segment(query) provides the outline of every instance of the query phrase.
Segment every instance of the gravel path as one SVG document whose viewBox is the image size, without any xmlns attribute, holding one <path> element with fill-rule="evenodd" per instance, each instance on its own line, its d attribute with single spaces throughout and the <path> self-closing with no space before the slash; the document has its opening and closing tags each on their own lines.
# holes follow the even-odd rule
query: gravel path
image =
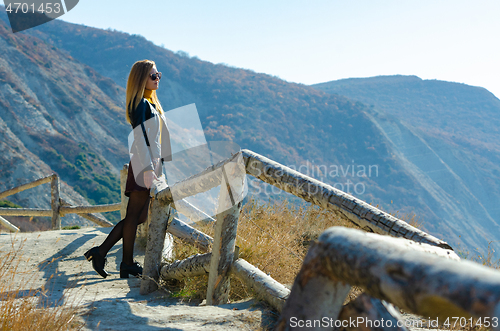
<svg viewBox="0 0 500 331">
<path fill-rule="evenodd" d="M 202 306 L 183 304 L 179 299 L 171 298 L 166 291 L 160 291 L 144 296 L 139 294 L 140 278 L 119 279 L 119 264 L 121 260 L 122 249 L 121 241 L 109 252 L 106 270 L 112 275 L 105 279 L 97 275 L 83 255 L 89 248 L 100 244 L 112 228 L 96 228 L 90 227 L 80 229 L 11 234 L 7 233 L 0 233 L 0 252 L 11 250 L 13 245 L 17 247 L 22 246 L 22 256 L 24 261 L 20 266 L 20 270 L 28 270 L 33 279 L 28 285 L 23 278 L 19 279 L 21 290 L 43 287 L 49 289 L 48 300 L 54 304 L 65 302 L 78 306 L 78 318 L 84 325 L 83 330 L 136 330 L 265 330 L 272 326 L 278 316 L 252 300 L 219 306 Z M 404 320 L 410 325 L 409 330 L 417 331 L 430 330 L 425 325 L 423 329 L 420 317 L 409 314 L 403 314 Z M 142 264 L 144 257 L 144 252 L 136 247 L 135 258 Z"/>
<path fill-rule="evenodd" d="M 13 242 L 16 247 L 23 245 L 22 251 L 25 261 L 20 267 L 25 270 L 29 270 L 33 277 L 32 285 L 22 284 L 26 289 L 43 287 L 50 289 L 49 300 L 54 303 L 65 301 L 79 306 L 79 317 L 85 324 L 84 330 L 235 330 L 259 330 L 272 321 L 274 315 L 262 306 L 251 301 L 239 302 L 221 306 L 196 306 L 183 304 L 177 299 L 170 298 L 166 292 L 161 291 L 145 296 L 139 294 L 140 279 L 135 278 L 119 279 L 119 264 L 121 260 L 121 242 L 115 246 L 108 255 L 108 263 L 106 269 L 112 275 L 105 279 L 97 275 L 83 255 L 90 248 L 101 243 L 109 232 L 110 228 L 90 228 L 83 229 L 11 234 L 4 233 L 0 234 L 0 251 L 10 250 Z M 136 249 L 136 260 L 142 263 L 144 256 L 140 250 Z"/>
</svg>

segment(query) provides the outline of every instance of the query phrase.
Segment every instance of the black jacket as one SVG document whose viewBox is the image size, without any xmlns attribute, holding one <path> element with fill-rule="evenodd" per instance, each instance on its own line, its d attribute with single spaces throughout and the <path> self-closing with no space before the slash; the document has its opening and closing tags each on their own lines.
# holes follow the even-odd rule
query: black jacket
<svg viewBox="0 0 500 331">
<path fill-rule="evenodd" d="M 147 170 L 154 170 L 153 160 L 172 161 L 170 137 L 165 117 L 156 110 L 156 106 L 148 101 L 143 97 L 138 106 L 130 115 L 132 128 L 132 132 L 129 136 L 129 150 L 133 169 L 137 173 Z M 160 127 L 161 129 L 161 140 L 160 137 Z"/>
</svg>

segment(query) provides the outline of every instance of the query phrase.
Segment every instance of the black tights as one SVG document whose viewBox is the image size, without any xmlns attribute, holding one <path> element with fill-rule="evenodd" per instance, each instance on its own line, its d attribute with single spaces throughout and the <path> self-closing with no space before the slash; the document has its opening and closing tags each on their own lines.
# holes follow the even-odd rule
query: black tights
<svg viewBox="0 0 500 331">
<path fill-rule="evenodd" d="M 147 218 L 149 206 L 149 191 L 134 191 L 130 193 L 127 209 L 125 218 L 116 224 L 105 240 L 99 247 L 99 253 L 104 257 L 109 251 L 119 240 L 123 238 L 123 257 L 122 261 L 126 264 L 131 265 L 134 263 L 133 258 L 133 252 L 137 226 L 145 222 Z"/>
</svg>

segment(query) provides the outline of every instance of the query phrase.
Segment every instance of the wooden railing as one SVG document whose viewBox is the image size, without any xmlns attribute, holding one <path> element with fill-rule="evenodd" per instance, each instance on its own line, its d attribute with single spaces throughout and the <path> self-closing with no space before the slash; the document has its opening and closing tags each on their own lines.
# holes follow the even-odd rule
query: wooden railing
<svg viewBox="0 0 500 331">
<path fill-rule="evenodd" d="M 60 197 L 60 190 L 59 177 L 55 174 L 50 175 L 16 187 L 0 192 L 0 200 L 15 194 L 47 183 L 51 183 L 51 209 L 33 208 L 0 208 L 0 215 L 4 216 L 31 216 L 52 217 L 52 229 L 61 229 L 61 218 L 68 214 L 76 214 L 87 219 L 100 226 L 107 227 L 113 226 L 113 224 L 100 215 L 94 214 L 120 210 L 122 219 L 125 217 L 128 198 L 124 195 L 126 182 L 128 171 L 128 164 L 125 164 L 120 173 L 121 195 L 121 202 L 113 204 L 77 206 L 72 205 L 64 199 Z M 176 202 L 176 208 L 196 223 L 201 222 L 214 222 L 215 220 L 186 201 L 181 200 Z M 190 227 L 191 230 L 186 230 L 186 224 L 176 219 L 172 224 L 172 231 L 182 238 L 185 231 L 190 237 L 184 239 L 189 241 L 196 230 Z M 2 217 L 0 216 L 0 223 L 11 231 L 16 232 L 20 230 L 17 227 Z M 144 236 L 146 227 L 142 226 L 138 231 L 138 236 Z M 177 231 L 176 228 L 180 228 L 181 232 Z M 203 240 L 201 237 L 196 240 Z"/>
<path fill-rule="evenodd" d="M 257 292 L 265 300 L 280 312 L 282 308 L 291 291 L 247 262 L 238 258 L 235 242 L 240 203 L 233 204 L 231 208 L 217 215 L 214 239 L 174 219 L 169 221 L 168 209 L 180 199 L 209 190 L 214 187 L 221 184 L 225 168 L 232 163 L 243 162 L 245 173 L 297 196 L 320 207 L 343 215 L 366 231 L 398 237 L 415 244 L 411 247 L 434 247 L 428 251 L 459 259 L 447 243 L 410 225 L 403 221 L 333 187 L 314 179 L 248 150 L 244 150 L 208 168 L 201 173 L 169 187 L 160 184 L 152 190 L 152 206 L 149 217 L 150 223 L 144 267 L 144 276 L 141 282 L 141 293 L 145 294 L 156 290 L 160 276 L 164 279 L 175 278 L 180 279 L 184 277 L 208 274 L 207 304 L 219 304 L 227 302 L 229 290 L 229 275 L 234 274 Z M 207 253 L 196 255 L 183 260 L 168 264 L 162 262 L 162 253 L 166 230 L 173 234 L 187 239 L 192 243 L 203 246 L 204 251 L 208 251 L 207 243 L 212 242 L 212 251 Z M 201 245 L 195 238 L 203 238 Z"/>
<path fill-rule="evenodd" d="M 500 271 L 470 261 L 460 260 L 453 252 L 423 244 L 419 244 L 400 238 L 395 238 L 339 227 L 334 227 L 325 231 L 310 248 L 304 260 L 302 267 L 295 280 L 289 297 L 278 322 L 278 330 L 289 330 L 304 327 L 309 323 L 308 330 L 323 330 L 325 325 L 319 323 L 315 325 L 313 321 L 333 320 L 328 326 L 350 325 L 348 317 L 355 321 L 355 329 L 374 329 L 373 322 L 378 326 L 378 330 L 394 330 L 398 326 L 403 329 L 406 324 L 391 304 L 405 310 L 430 319 L 432 328 L 455 329 L 480 325 L 497 331 L 500 326 Z M 353 304 L 357 309 L 342 305 L 352 285 L 363 288 L 365 293 L 362 298 L 357 298 Z M 367 316 L 371 316 L 369 325 Z"/>
<path fill-rule="evenodd" d="M 291 329 L 309 322 L 314 323 L 307 329 L 322 329 L 325 316 L 330 323 L 363 316 L 386 321 L 384 329 L 405 329 L 393 304 L 408 311 L 445 322 L 447 318 L 463 318 L 468 322 L 475 318 L 487 319 L 492 328 L 498 330 L 500 310 L 500 272 L 471 262 L 461 260 L 447 243 L 411 226 L 405 222 L 337 189 L 248 150 L 244 150 L 200 173 L 170 187 L 164 182 L 157 182 L 151 191 L 152 197 L 147 225 L 137 231 L 142 235 L 148 235 L 141 290 L 144 295 L 157 289 L 159 278 L 168 279 L 208 274 L 207 304 L 221 304 L 227 302 L 230 288 L 229 275 L 233 273 L 278 311 L 282 312 L 278 327 L 281 331 Z M 241 207 L 241 187 L 234 186 L 227 176 L 242 167 L 243 172 L 330 211 L 342 214 L 367 232 L 337 227 L 326 230 L 310 248 L 291 291 L 287 288 L 244 260 L 239 258 L 235 243 L 238 219 Z M 59 196 L 58 176 L 52 175 L 1 193 L 1 198 L 41 184 L 51 182 L 52 206 L 51 210 L 0 208 L 0 215 L 23 215 L 52 216 L 54 228 L 60 227 L 59 217 L 65 213 L 76 213 L 81 215 L 121 209 L 123 218 L 127 200 L 123 194 L 128 168 L 121 171 L 122 204 L 95 206 L 69 206 Z M 215 221 L 182 199 L 209 190 L 221 184 L 226 186 L 220 192 L 214 239 L 172 216 L 171 208 L 176 208 L 195 221 Z M 164 263 L 162 259 L 167 231 L 205 252 L 174 263 Z M 366 292 L 346 306 L 342 305 L 352 285 L 361 287 Z M 363 328 L 374 329 L 365 324 Z"/>
<path fill-rule="evenodd" d="M 114 226 L 113 224 L 101 216 L 93 213 L 107 212 L 120 210 L 122 203 L 90 206 L 73 206 L 65 200 L 60 197 L 60 187 L 59 178 L 55 173 L 37 180 L 12 188 L 0 193 L 0 200 L 12 195 L 46 183 L 51 183 L 51 209 L 29 208 L 0 208 L 0 215 L 5 216 L 39 216 L 52 217 L 52 229 L 61 229 L 61 218 L 67 214 L 77 214 L 101 226 L 106 227 Z M 10 230 L 15 232 L 20 230 L 2 217 L 0 217 L 0 223 Z"/>
</svg>

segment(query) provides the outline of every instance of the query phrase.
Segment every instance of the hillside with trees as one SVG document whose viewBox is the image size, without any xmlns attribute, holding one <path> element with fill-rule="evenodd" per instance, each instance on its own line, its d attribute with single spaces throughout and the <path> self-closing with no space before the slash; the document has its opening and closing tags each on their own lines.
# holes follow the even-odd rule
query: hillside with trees
<svg viewBox="0 0 500 331">
<path fill-rule="evenodd" d="M 495 240 L 499 233 L 500 210 L 497 205 L 500 198 L 500 131 L 500 100 L 483 88 L 470 86 L 463 84 L 432 80 L 423 80 L 414 76 L 383 76 L 379 77 L 340 80 L 314 85 L 317 89 L 336 95 L 343 95 L 371 106 L 367 113 L 387 138 L 393 151 L 410 174 L 416 178 L 441 205 L 447 206 L 450 217 L 442 216 L 443 221 L 449 223 L 450 228 L 455 228 L 456 237 L 465 232 L 477 234 L 477 242 L 480 247 Z M 431 230 L 434 225 L 426 224 Z"/>
<path fill-rule="evenodd" d="M 14 35 L 9 32 L 5 12 L 0 11 L 1 32 L 0 67 L 2 99 L 17 101 L 0 104 L 0 117 L 18 141 L 37 158 L 35 164 L 45 164 L 43 174 L 55 170 L 68 185 L 96 203 L 116 201 L 118 171 L 127 160 L 127 138 L 130 128 L 124 117 L 124 89 L 130 67 L 135 61 L 147 58 L 155 61 L 163 76 L 158 94 L 165 110 L 195 103 L 207 141 L 231 141 L 332 185 L 390 212 L 415 213 L 432 234 L 454 243 L 460 241 L 471 247 L 476 247 L 477 236 L 482 237 L 482 231 L 459 240 L 462 229 L 457 229 L 446 222 L 455 216 L 401 161 L 384 132 L 373 118 L 370 106 L 341 95 L 328 93 L 309 86 L 290 83 L 269 75 L 207 62 L 154 45 L 141 36 L 71 24 L 57 20 Z M 21 167 L 17 173 L 6 173 L 0 181 L 0 190 L 15 182 L 19 182 L 30 171 Z M 279 194 L 266 194 L 258 187 L 250 185 L 250 192 L 262 199 L 286 197 Z M 26 109 L 30 109 L 32 124 L 26 125 L 26 117 L 21 118 L 18 114 L 27 114 Z"/>
</svg>

